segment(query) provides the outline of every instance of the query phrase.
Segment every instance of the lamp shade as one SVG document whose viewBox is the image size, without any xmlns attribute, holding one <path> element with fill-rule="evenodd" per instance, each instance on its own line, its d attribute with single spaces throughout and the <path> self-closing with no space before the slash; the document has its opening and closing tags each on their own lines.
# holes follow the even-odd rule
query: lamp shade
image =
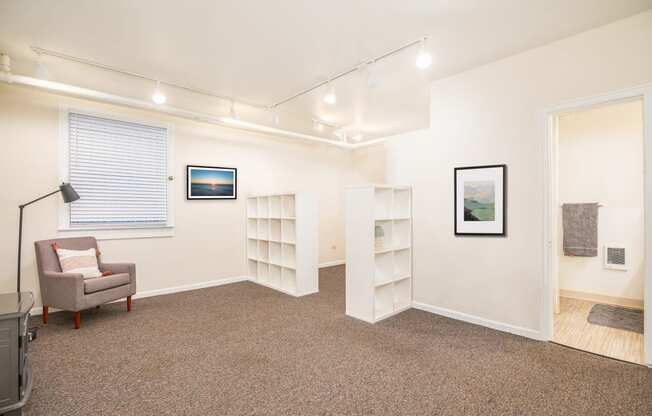
<svg viewBox="0 0 652 416">
<path fill-rule="evenodd" d="M 77 200 L 81 198 L 80 197 L 76 191 L 74 189 L 70 183 L 62 183 L 59 187 L 62 194 L 63 199 L 65 203 L 69 203 Z"/>
</svg>

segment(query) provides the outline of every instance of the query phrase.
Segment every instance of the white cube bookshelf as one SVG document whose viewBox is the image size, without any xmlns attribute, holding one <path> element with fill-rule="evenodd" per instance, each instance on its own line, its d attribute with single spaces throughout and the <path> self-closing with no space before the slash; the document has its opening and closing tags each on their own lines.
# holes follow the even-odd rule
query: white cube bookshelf
<svg viewBox="0 0 652 416">
<path fill-rule="evenodd" d="M 318 207 L 315 195 L 304 193 L 288 193 L 284 194 L 253 196 L 247 197 L 247 255 L 249 279 L 258 283 L 294 296 L 301 296 L 318 292 Z"/>
<path fill-rule="evenodd" d="M 412 241 L 411 186 L 367 185 L 347 188 L 345 212 L 346 224 L 346 314 L 368 322 L 374 323 L 410 308 L 412 304 Z M 380 239 L 376 239 L 377 226 Z"/>
</svg>

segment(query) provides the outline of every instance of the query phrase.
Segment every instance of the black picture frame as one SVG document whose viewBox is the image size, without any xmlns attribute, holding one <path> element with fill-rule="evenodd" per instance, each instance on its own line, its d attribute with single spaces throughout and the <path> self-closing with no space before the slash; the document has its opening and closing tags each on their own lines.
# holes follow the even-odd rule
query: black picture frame
<svg viewBox="0 0 652 416">
<path fill-rule="evenodd" d="M 453 212 L 454 218 L 454 232 L 455 236 L 488 236 L 505 237 L 507 234 L 507 164 L 496 164 L 494 165 L 484 165 L 461 167 L 454 168 L 454 208 Z M 502 169 L 502 220 L 500 232 L 475 232 L 461 231 L 458 222 L 458 172 L 463 171 L 485 169 L 497 169 L 495 168 Z"/>
<path fill-rule="evenodd" d="M 186 200 L 237 200 L 237 176 L 238 178 L 237 168 L 197 165 L 186 165 Z M 193 170 L 220 171 L 224 171 L 231 172 L 233 177 L 233 188 L 232 193 L 225 195 L 197 195 L 197 191 L 193 194 L 191 181 L 192 181 Z"/>
</svg>

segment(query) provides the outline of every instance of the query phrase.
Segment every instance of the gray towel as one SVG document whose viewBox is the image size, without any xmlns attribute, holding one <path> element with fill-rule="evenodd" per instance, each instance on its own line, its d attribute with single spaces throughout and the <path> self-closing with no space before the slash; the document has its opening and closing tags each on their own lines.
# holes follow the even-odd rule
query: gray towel
<svg viewBox="0 0 652 416">
<path fill-rule="evenodd" d="M 577 203 L 575 204 L 562 204 L 563 224 L 563 244 L 564 256 L 597 257 L 598 217 L 598 203 Z"/>
</svg>

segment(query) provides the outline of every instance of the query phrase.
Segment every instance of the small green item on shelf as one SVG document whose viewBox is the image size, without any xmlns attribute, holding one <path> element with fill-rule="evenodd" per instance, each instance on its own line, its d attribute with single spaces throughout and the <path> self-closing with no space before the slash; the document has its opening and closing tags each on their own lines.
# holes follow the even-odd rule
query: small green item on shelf
<svg viewBox="0 0 652 416">
<path fill-rule="evenodd" d="M 382 226 L 377 226 L 379 225 L 375 226 L 375 238 L 384 237 L 384 230 Z"/>
</svg>

